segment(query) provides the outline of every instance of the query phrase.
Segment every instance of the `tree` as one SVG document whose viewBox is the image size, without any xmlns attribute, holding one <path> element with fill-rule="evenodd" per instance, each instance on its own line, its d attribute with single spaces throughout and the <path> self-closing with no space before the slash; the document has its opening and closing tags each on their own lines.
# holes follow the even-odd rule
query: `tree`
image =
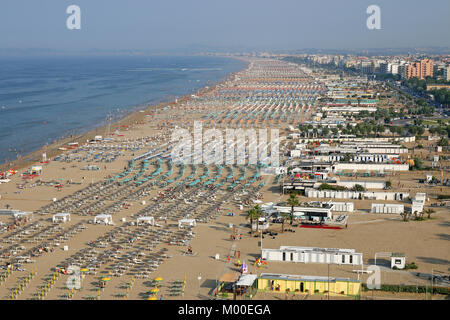
<svg viewBox="0 0 450 320">
<path fill-rule="evenodd" d="M 442 137 L 438 143 L 439 146 L 448 146 L 448 139 L 443 137 Z"/>
<path fill-rule="evenodd" d="M 362 185 L 358 184 L 355 184 L 353 188 L 352 187 L 353 191 L 361 192 L 365 191 L 365 189 Z"/>
<path fill-rule="evenodd" d="M 294 213 L 294 207 L 297 206 L 298 206 L 299 202 L 297 197 L 296 195 L 291 193 L 289 199 L 287 200 L 287 204 L 291 206 L 291 212 L 290 221 L 290 225 L 294 224 L 293 223 Z"/>
<path fill-rule="evenodd" d="M 409 213 L 405 211 L 401 213 L 400 214 L 405 222 L 408 221 L 409 215 Z"/>
<path fill-rule="evenodd" d="M 397 131 L 396 127 L 394 126 L 390 126 L 389 129 L 389 131 L 395 135 L 395 134 Z"/>
<path fill-rule="evenodd" d="M 256 220 L 257 222 L 257 227 L 256 231 L 259 232 L 258 227 L 259 225 L 258 220 L 262 215 L 262 211 L 261 209 L 258 205 L 247 211 L 247 219 L 251 220 L 250 221 L 251 227 L 251 234 L 253 234 L 253 221 Z"/>
<path fill-rule="evenodd" d="M 318 131 L 318 129 L 317 128 L 313 128 L 313 137 L 317 137 Z"/>
<path fill-rule="evenodd" d="M 337 135 L 339 130 L 336 128 L 332 128 L 331 130 L 335 136 L 336 135 Z"/>
<path fill-rule="evenodd" d="M 421 159 L 417 157 L 415 157 L 414 160 L 414 168 L 418 170 L 422 170 L 424 167 L 424 165 L 422 159 Z"/>
<path fill-rule="evenodd" d="M 429 219 L 431 218 L 431 214 L 435 213 L 435 210 L 430 208 L 428 210 L 427 208 L 424 212 L 427 214 L 427 218 Z"/>
<path fill-rule="evenodd" d="M 282 212 L 280 213 L 282 225 L 282 233 L 284 233 L 284 227 L 285 219 L 289 218 L 291 216 L 290 214 L 285 212 Z"/>
<path fill-rule="evenodd" d="M 386 189 L 390 189 L 392 185 L 391 181 L 386 181 L 385 184 Z"/>
<path fill-rule="evenodd" d="M 349 161 L 353 160 L 353 156 L 350 154 L 346 153 L 345 155 L 344 153 L 343 162 L 351 162 Z"/>
</svg>

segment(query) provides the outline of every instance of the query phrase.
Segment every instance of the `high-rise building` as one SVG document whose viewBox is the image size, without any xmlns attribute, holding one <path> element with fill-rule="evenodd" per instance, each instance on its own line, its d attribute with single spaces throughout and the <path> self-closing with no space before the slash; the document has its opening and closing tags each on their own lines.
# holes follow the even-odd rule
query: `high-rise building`
<svg viewBox="0 0 450 320">
<path fill-rule="evenodd" d="M 373 66 L 372 61 L 368 60 L 361 60 L 360 63 L 360 69 L 362 73 L 368 74 L 373 72 Z"/>
<path fill-rule="evenodd" d="M 380 73 L 390 73 L 390 68 L 389 68 L 391 64 L 386 62 L 382 62 L 381 64 L 380 62 Z"/>
<path fill-rule="evenodd" d="M 405 77 L 408 79 L 415 77 L 423 80 L 426 77 L 433 77 L 433 61 L 429 59 L 424 59 L 422 60 L 417 62 L 413 62 L 406 66 L 405 71 Z"/>
<path fill-rule="evenodd" d="M 444 78 L 446 81 L 450 81 L 450 66 L 446 66 L 448 67 L 444 68 Z"/>
<path fill-rule="evenodd" d="M 391 67 L 390 72 L 393 74 L 397 74 L 399 73 L 399 69 L 400 65 L 398 64 L 392 64 Z"/>
</svg>

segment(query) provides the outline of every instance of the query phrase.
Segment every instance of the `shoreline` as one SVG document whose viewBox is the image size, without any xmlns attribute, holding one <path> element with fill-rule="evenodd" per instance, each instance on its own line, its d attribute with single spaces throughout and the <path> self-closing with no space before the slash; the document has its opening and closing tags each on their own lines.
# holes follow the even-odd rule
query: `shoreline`
<svg viewBox="0 0 450 320">
<path fill-rule="evenodd" d="M 107 124 L 96 128 L 88 129 L 79 135 L 62 138 L 51 144 L 47 145 L 43 145 L 38 149 L 24 154 L 18 159 L 5 163 L 0 164 L 0 171 L 5 171 L 10 169 L 21 170 L 34 164 L 42 160 L 42 154 L 46 148 L 47 161 L 63 153 L 68 150 L 59 150 L 59 148 L 71 143 L 78 142 L 79 146 L 85 144 L 87 140 L 92 140 L 97 134 L 103 137 L 108 125 Z M 214 83 L 207 87 L 203 87 L 191 93 L 186 94 L 175 100 L 170 100 L 166 102 L 162 102 L 155 104 L 148 104 L 139 110 L 130 112 L 115 121 L 110 123 L 110 132 L 113 132 L 121 126 L 126 126 L 130 129 L 135 125 L 141 123 L 146 117 L 146 113 L 154 111 L 159 111 L 166 106 L 173 106 L 177 104 L 185 102 L 191 99 L 191 95 L 202 95 L 214 90 L 217 86 L 226 82 L 236 74 L 246 69 L 250 63 L 246 60 L 238 57 L 232 57 L 224 56 L 227 58 L 239 60 L 245 63 L 245 66 L 241 69 L 226 75 L 225 78 Z M 130 106 L 131 109 L 138 106 Z"/>
</svg>

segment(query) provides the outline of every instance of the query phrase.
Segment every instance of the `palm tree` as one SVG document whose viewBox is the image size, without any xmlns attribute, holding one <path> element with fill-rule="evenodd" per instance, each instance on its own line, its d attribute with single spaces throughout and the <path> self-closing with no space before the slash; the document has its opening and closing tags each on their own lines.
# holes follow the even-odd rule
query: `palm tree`
<svg viewBox="0 0 450 320">
<path fill-rule="evenodd" d="M 251 234 L 253 234 L 253 220 L 256 219 L 256 213 L 253 207 L 252 209 L 248 210 L 247 213 L 247 219 L 251 220 L 250 221 Z"/>
<path fill-rule="evenodd" d="M 297 196 L 295 194 L 291 193 L 289 199 L 288 198 L 287 203 L 290 207 L 291 205 L 290 225 L 294 224 L 293 223 L 294 213 L 294 207 L 297 206 L 298 206 L 299 202 Z"/>
<path fill-rule="evenodd" d="M 285 212 L 281 212 L 280 214 L 282 221 L 281 219 L 282 225 L 282 233 L 284 233 L 284 227 L 285 219 L 291 216 L 290 214 Z"/>
<path fill-rule="evenodd" d="M 408 221 L 408 212 L 404 211 L 406 212 L 400 213 L 400 214 L 405 222 Z"/>
<path fill-rule="evenodd" d="M 430 208 L 428 209 L 427 209 L 424 211 L 427 215 L 428 217 L 426 218 L 430 219 L 431 218 L 431 214 L 435 213 L 435 210 Z"/>
<path fill-rule="evenodd" d="M 247 219 L 251 220 L 250 221 L 251 227 L 251 234 L 253 234 L 253 221 L 256 220 L 258 223 L 258 220 L 263 214 L 263 213 L 260 207 L 258 205 L 254 207 L 247 212 Z M 258 228 L 259 224 L 257 223 L 257 227 L 256 231 L 258 232 L 259 231 Z"/>
</svg>

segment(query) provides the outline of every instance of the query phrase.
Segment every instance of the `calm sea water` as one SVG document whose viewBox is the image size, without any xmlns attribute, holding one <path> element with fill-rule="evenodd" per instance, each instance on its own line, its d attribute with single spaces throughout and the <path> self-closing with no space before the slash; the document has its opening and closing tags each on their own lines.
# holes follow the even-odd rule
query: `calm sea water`
<svg viewBox="0 0 450 320">
<path fill-rule="evenodd" d="M 218 57 L 120 57 L 16 58 L 0 59 L 0 162 L 17 159 L 17 152 L 26 158 L 26 154 L 58 139 L 73 134 L 78 134 L 104 124 L 109 113 L 119 116 L 150 103 L 169 101 L 186 94 L 192 93 L 202 87 L 212 84 L 225 78 L 227 74 L 237 71 L 244 67 L 244 63 L 233 59 Z"/>
</svg>

